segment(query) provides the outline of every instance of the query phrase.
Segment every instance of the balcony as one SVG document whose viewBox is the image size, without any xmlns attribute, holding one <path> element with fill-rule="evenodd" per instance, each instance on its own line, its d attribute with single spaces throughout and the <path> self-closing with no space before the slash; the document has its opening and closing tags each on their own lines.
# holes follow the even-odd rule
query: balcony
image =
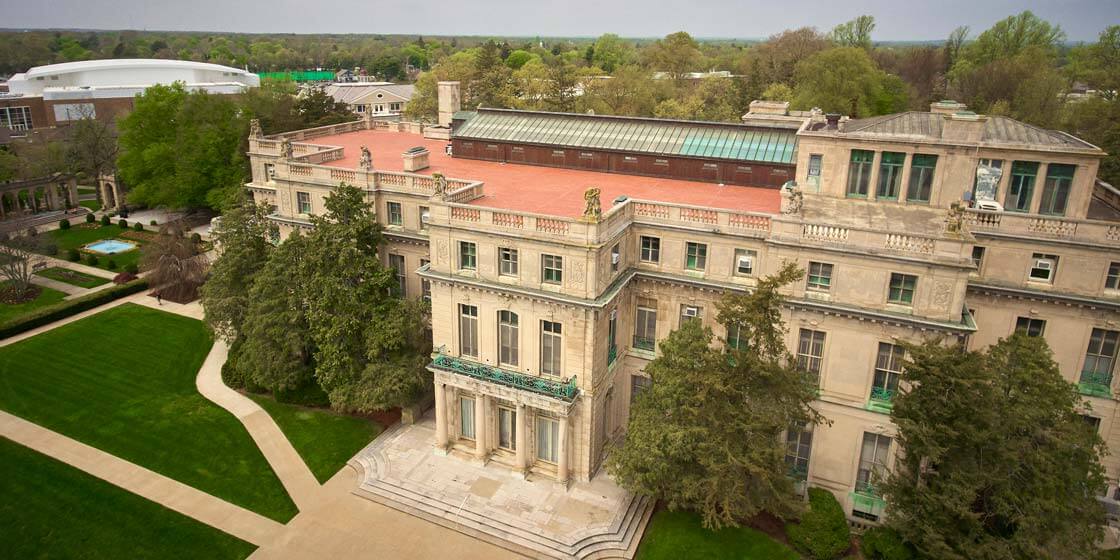
<svg viewBox="0 0 1120 560">
<path fill-rule="evenodd" d="M 883 387 L 873 387 L 870 396 L 869 401 L 866 408 L 871 411 L 889 414 L 893 406 L 892 402 L 895 395 L 896 391 Z"/>
<path fill-rule="evenodd" d="M 1108 373 L 1086 372 L 1082 372 L 1080 378 L 1078 385 L 1079 392 L 1086 395 L 1108 398 L 1112 397 L 1111 385 L 1112 379 L 1112 375 Z"/>
<path fill-rule="evenodd" d="M 964 221 L 973 233 L 989 233 L 1028 238 L 1040 238 L 1064 240 L 1090 244 L 1115 246 L 1120 245 L 1120 224 L 1113 222 L 1010 212 L 990 212 L 974 210 L 966 210 L 964 217 Z"/>
<path fill-rule="evenodd" d="M 613 345 L 609 347 L 608 352 L 607 359 L 608 367 L 614 364 L 617 359 L 618 354 L 617 347 Z"/>
<path fill-rule="evenodd" d="M 633 338 L 633 348 L 654 353 L 656 346 L 656 340 L 652 338 L 635 335 Z"/>
<path fill-rule="evenodd" d="M 436 350 L 432 355 L 432 360 L 430 367 L 513 388 L 528 391 L 568 402 L 572 402 L 579 392 L 574 375 L 566 380 L 556 381 L 502 369 L 448 355 Z"/>
</svg>

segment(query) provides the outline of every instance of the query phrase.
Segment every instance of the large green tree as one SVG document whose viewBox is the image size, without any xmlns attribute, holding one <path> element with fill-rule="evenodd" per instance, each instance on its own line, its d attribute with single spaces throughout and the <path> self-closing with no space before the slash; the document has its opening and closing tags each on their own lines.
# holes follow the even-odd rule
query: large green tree
<svg viewBox="0 0 1120 560">
<path fill-rule="evenodd" d="M 800 62 L 796 67 L 793 106 L 799 109 L 818 107 L 827 112 L 846 114 L 853 117 L 865 117 L 905 108 L 907 101 L 906 92 L 897 79 L 880 70 L 864 49 L 853 47 L 838 47 L 820 52 Z"/>
<path fill-rule="evenodd" d="M 395 272 L 382 264 L 382 234 L 363 190 L 349 185 L 341 185 L 325 199 L 326 214 L 311 217 L 314 228 L 306 237 L 311 250 L 306 251 L 298 269 L 298 275 L 305 289 L 304 296 L 311 337 L 316 346 L 316 377 L 336 409 L 366 412 L 409 404 L 428 388 L 429 378 L 424 369 L 430 350 L 423 303 L 399 297 Z"/>
<path fill-rule="evenodd" d="M 861 15 L 854 19 L 834 27 L 830 34 L 831 39 L 841 46 L 846 46 L 862 48 L 869 51 L 872 47 L 871 34 L 875 27 L 875 21 L 873 16 L 867 15 Z"/>
<path fill-rule="evenodd" d="M 158 85 L 149 88 L 136 98 L 134 111 L 119 122 L 120 133 L 117 166 L 121 177 L 129 188 L 129 201 L 139 204 L 176 208 L 221 207 L 240 189 L 246 174 L 243 143 L 247 135 L 248 125 L 236 101 L 229 96 L 212 94 L 201 91 L 188 93 L 181 82 L 170 86 Z"/>
<path fill-rule="evenodd" d="M 665 72 L 668 78 L 679 81 L 688 73 L 699 70 L 699 65 L 703 55 L 696 40 L 686 32 L 680 31 L 668 35 L 646 48 L 649 65 L 656 70 Z"/>
<path fill-rule="evenodd" d="M 718 319 L 739 334 L 731 344 L 724 340 L 723 348 L 712 347 L 712 332 L 697 321 L 687 321 L 660 343 L 660 355 L 645 368 L 653 384 L 634 400 L 625 443 L 609 455 L 608 468 L 620 484 L 632 491 L 661 499 L 672 509 L 684 508 L 699 511 L 707 527 L 737 526 L 761 511 L 789 519 L 801 510 L 784 460 L 785 448 L 780 436 L 789 426 L 824 420 L 809 405 L 816 397 L 816 385 L 796 368 L 784 345 L 779 288 L 803 275 L 792 263 L 776 275 L 763 279 L 751 294 L 729 294 L 722 300 Z"/>
<path fill-rule="evenodd" d="M 1105 445 L 1093 427 L 1079 413 L 1085 405 L 1074 386 L 1063 379 L 1043 338 L 1017 333 L 982 352 L 931 342 L 910 348 L 903 379 L 910 387 L 895 399 L 892 414 L 903 450 L 893 471 L 880 486 L 889 503 L 889 522 L 926 557 L 950 560 L 1008 560 L 1025 558 L 1078 559 L 1093 557 L 1104 523 L 1104 512 L 1095 497 L 1105 482 L 1099 461 Z"/>
<path fill-rule="evenodd" d="M 245 319 L 250 303 L 249 295 L 257 275 L 266 264 L 273 246 L 270 242 L 278 234 L 276 224 L 267 218 L 271 208 L 265 204 L 255 204 L 245 194 L 241 200 L 223 213 L 220 224 L 213 233 L 213 238 L 218 250 L 219 256 L 213 264 L 207 281 L 200 290 L 207 324 L 220 336 L 231 341 L 241 336 Z"/>
</svg>

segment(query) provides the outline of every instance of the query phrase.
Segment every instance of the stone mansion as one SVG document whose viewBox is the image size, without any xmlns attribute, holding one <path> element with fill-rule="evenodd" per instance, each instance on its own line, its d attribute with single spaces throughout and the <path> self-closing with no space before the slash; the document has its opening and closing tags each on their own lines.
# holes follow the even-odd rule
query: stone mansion
<svg viewBox="0 0 1120 560">
<path fill-rule="evenodd" d="M 817 114 L 791 115 L 781 104 L 759 103 L 737 124 L 487 109 L 460 111 L 457 83 L 440 83 L 440 126 L 365 120 L 271 136 L 255 130 L 249 144 L 253 197 L 272 206 L 283 237 L 310 224 L 307 216 L 323 212 L 323 199 L 341 182 L 364 188 L 388 239 L 383 258 L 397 273 L 403 294 L 431 300 L 434 353 L 429 368 L 435 384 L 435 452 L 506 466 L 516 476 L 584 482 L 599 474 L 610 445 L 624 435 L 631 400 L 650 384 L 642 369 L 658 355 L 658 342 L 685 321 L 699 321 L 733 344 L 736 337 L 716 321 L 716 304 L 725 292 L 746 290 L 790 260 L 807 271 L 802 282 L 786 287 L 787 344 L 799 363 L 820 381 L 817 407 L 833 424 L 791 428 L 786 436 L 791 476 L 835 493 L 853 521 L 876 522 L 885 511 L 871 483 L 875 473 L 890 469 L 899 450 L 889 412 L 900 381 L 903 341 L 958 340 L 980 349 L 1019 329 L 1046 338 L 1063 373 L 1087 398 L 1086 420 L 1096 425 L 1114 453 L 1103 459 L 1111 484 L 1103 500 L 1115 499 L 1120 475 L 1120 395 L 1115 378 L 1120 328 L 1120 193 L 1095 177 L 1103 151 L 1075 137 L 1002 117 L 977 115 L 952 102 L 935 103 L 930 110 L 851 120 Z"/>
</svg>

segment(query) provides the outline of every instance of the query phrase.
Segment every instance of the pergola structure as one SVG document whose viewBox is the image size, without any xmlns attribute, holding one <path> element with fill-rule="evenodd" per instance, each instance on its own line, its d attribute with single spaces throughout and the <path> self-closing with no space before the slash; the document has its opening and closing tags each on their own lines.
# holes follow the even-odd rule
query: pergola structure
<svg viewBox="0 0 1120 560">
<path fill-rule="evenodd" d="M 20 181 L 0 183 L 0 219 L 4 219 L 25 217 L 43 212 L 69 209 L 78 205 L 77 181 L 75 176 L 66 174 L 55 174 L 53 175 Z"/>
</svg>

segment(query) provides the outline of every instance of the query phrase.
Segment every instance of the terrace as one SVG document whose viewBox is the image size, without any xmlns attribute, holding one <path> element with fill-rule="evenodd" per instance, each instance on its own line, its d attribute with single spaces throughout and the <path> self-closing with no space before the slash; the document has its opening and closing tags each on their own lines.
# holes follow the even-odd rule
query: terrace
<svg viewBox="0 0 1120 560">
<path fill-rule="evenodd" d="M 618 196 L 660 202 L 734 211 L 777 213 L 780 208 L 780 195 L 778 189 L 713 184 L 693 181 L 453 158 L 445 154 L 446 141 L 426 139 L 417 134 L 380 129 L 350 131 L 314 137 L 310 142 L 321 149 L 298 143 L 293 146 L 297 161 L 307 161 L 305 176 L 318 176 L 323 168 L 346 169 L 323 174 L 325 179 L 336 182 L 347 179 L 357 169 L 361 145 L 371 149 L 374 168 L 379 171 L 401 173 L 403 152 L 415 146 L 423 146 L 430 151 L 430 167 L 419 172 L 423 177 L 439 172 L 450 178 L 482 183 L 481 196 L 468 201 L 469 205 L 568 218 L 580 217 L 585 205 L 583 195 L 586 189 L 593 187 L 600 189 L 605 211 Z M 278 142 L 271 140 L 256 140 L 251 147 L 251 152 L 263 155 L 278 155 Z M 451 188 L 456 189 L 456 181 L 451 181 Z"/>
</svg>

